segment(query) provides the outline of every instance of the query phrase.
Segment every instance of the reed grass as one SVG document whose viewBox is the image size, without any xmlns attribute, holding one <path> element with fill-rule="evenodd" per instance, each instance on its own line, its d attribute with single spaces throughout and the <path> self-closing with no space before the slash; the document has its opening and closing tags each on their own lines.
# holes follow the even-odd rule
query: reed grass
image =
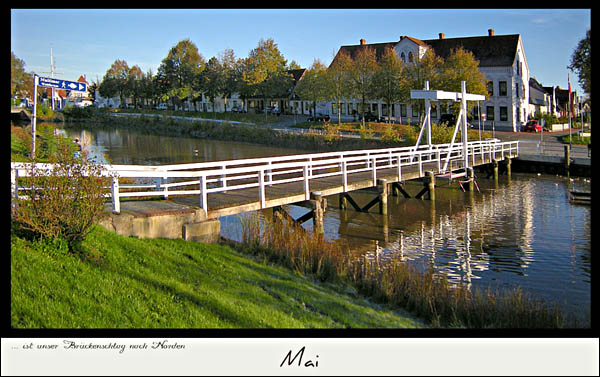
<svg viewBox="0 0 600 390">
<path fill-rule="evenodd" d="M 430 269 L 423 272 L 396 258 L 386 263 L 370 260 L 351 251 L 346 241 L 327 242 L 322 235 L 307 231 L 288 221 L 262 221 L 255 215 L 243 217 L 241 243 L 238 249 L 256 256 L 261 256 L 268 261 L 283 265 L 301 274 L 310 275 L 323 282 L 340 283 L 356 289 L 360 293 L 379 302 L 393 305 L 408 311 L 428 322 L 431 326 L 447 328 L 552 328 L 580 327 L 573 315 L 566 318 L 557 305 L 550 305 L 527 294 L 520 288 L 509 291 L 497 291 L 469 288 L 465 285 L 450 284 L 446 278 Z"/>
</svg>

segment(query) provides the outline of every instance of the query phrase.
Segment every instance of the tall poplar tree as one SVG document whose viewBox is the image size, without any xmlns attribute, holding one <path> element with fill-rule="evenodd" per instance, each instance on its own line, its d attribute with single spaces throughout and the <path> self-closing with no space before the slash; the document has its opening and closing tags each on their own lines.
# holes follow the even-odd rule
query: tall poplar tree
<svg viewBox="0 0 600 390">
<path fill-rule="evenodd" d="M 378 67 L 375 50 L 367 46 L 363 46 L 358 49 L 353 61 L 353 70 L 351 73 L 351 84 L 355 95 L 360 97 L 361 103 L 362 123 L 364 129 L 365 126 L 365 111 L 366 101 L 375 96 L 373 85 L 374 77 L 377 71 Z"/>
<path fill-rule="evenodd" d="M 313 102 L 313 115 L 316 115 L 316 105 L 317 101 L 329 100 L 331 94 L 326 75 L 327 67 L 317 58 L 301 80 L 297 84 L 294 90 L 298 97 L 303 100 L 308 100 Z"/>
<path fill-rule="evenodd" d="M 341 103 L 348 100 L 352 97 L 351 76 L 353 68 L 353 62 L 349 54 L 342 49 L 336 56 L 327 70 L 327 83 L 330 89 L 332 98 L 337 107 L 338 119 L 338 125 L 341 124 Z"/>
<path fill-rule="evenodd" d="M 123 106 L 125 98 L 129 95 L 129 79 L 130 69 L 126 61 L 117 59 L 106 72 L 98 88 L 101 95 L 105 97 L 112 97 L 119 96 L 120 100 L 120 106 Z"/>
<path fill-rule="evenodd" d="M 374 78 L 374 82 L 375 96 L 383 100 L 388 106 L 388 124 L 392 116 L 392 106 L 402 98 L 406 85 L 403 75 L 403 63 L 393 48 L 387 47 L 379 62 L 379 66 Z"/>
<path fill-rule="evenodd" d="M 173 47 L 169 51 L 168 55 L 162 61 L 159 67 L 158 72 L 166 90 L 168 96 L 180 103 L 187 98 L 193 98 L 196 94 L 200 93 L 197 82 L 200 74 L 205 66 L 205 61 L 203 57 L 199 52 L 197 47 L 190 39 L 186 39 L 179 42 Z"/>
<path fill-rule="evenodd" d="M 292 76 L 286 72 L 286 61 L 272 38 L 266 40 L 260 39 L 257 47 L 250 51 L 249 55 L 245 60 L 245 65 L 242 78 L 247 85 L 255 88 L 257 95 L 263 98 L 265 109 L 267 105 L 268 99 L 284 95 L 289 92 L 293 82 Z M 265 119 L 266 117 L 266 109 L 265 110 Z"/>
</svg>

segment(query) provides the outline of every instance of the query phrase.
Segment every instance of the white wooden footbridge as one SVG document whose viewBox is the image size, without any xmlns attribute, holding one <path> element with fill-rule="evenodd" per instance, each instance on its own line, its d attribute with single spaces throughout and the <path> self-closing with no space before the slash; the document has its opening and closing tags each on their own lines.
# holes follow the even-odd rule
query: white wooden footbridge
<svg viewBox="0 0 600 390">
<path fill-rule="evenodd" d="M 322 227 L 322 212 L 325 206 L 324 197 L 339 194 L 340 207 L 346 207 L 347 201 L 358 211 L 367 211 L 378 204 L 380 213 L 387 214 L 387 195 L 399 191 L 408 196 L 400 184 L 408 180 L 423 179 L 425 187 L 416 197 L 422 197 L 427 191 L 434 200 L 435 179 L 451 179 L 464 177 L 465 182 L 473 179 L 472 167 L 517 157 L 519 152 L 518 141 L 502 142 L 496 139 L 481 141 L 454 143 L 459 127 L 463 128 L 462 140 L 466 138 L 466 99 L 483 100 L 483 96 L 464 93 L 454 93 L 439 91 L 429 91 L 426 84 L 426 90 L 413 91 L 415 98 L 424 98 L 426 102 L 426 118 L 415 146 L 394 148 L 334 152 L 197 163 L 148 166 L 126 165 L 103 165 L 104 174 L 112 177 L 112 185 L 107 195 L 111 200 L 113 214 L 118 214 L 127 209 L 125 199 L 162 199 L 177 205 L 177 210 L 194 210 L 194 223 L 215 220 L 220 217 L 248 211 L 274 208 L 291 204 L 300 204 L 310 207 L 312 211 L 299 219 L 300 223 L 312 217 L 318 230 Z M 431 144 L 429 100 L 442 99 L 462 100 L 463 106 L 456 125 L 452 142 L 447 144 Z M 30 176 L 31 164 L 11 162 L 11 192 L 13 197 L 25 196 L 27 188 L 20 185 L 19 178 Z M 360 206 L 349 195 L 353 191 L 378 186 L 379 195 L 366 205 Z M 427 145 L 418 145 L 427 129 Z"/>
</svg>

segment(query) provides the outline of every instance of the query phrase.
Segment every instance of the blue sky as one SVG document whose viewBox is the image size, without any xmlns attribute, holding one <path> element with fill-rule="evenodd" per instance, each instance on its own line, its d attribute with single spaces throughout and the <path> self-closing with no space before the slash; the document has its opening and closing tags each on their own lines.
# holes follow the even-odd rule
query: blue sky
<svg viewBox="0 0 600 390">
<path fill-rule="evenodd" d="M 151 69 L 155 72 L 170 48 L 187 37 L 194 42 L 205 59 L 218 55 L 226 49 L 232 49 L 238 58 L 244 57 L 257 46 L 260 39 L 272 38 L 288 61 L 294 60 L 303 67 L 309 67 L 316 58 L 328 65 L 341 45 L 358 44 L 361 38 L 369 43 L 397 41 L 402 34 L 421 39 L 436 39 L 441 31 L 447 38 L 487 35 L 489 28 L 494 29 L 496 35 L 521 34 L 531 75 L 545 86 L 558 85 L 567 89 L 567 77 L 571 54 L 591 26 L 591 9 L 294 9 L 98 9 L 11 9 L 11 49 L 17 57 L 25 61 L 27 71 L 34 71 L 42 75 L 50 71 L 50 47 L 56 61 L 56 79 L 75 80 L 84 73 L 90 83 L 101 78 L 116 59 L 125 60 L 130 66 L 138 65 L 144 72 Z M 571 73 L 571 87 L 581 93 L 576 74 Z"/>
</svg>

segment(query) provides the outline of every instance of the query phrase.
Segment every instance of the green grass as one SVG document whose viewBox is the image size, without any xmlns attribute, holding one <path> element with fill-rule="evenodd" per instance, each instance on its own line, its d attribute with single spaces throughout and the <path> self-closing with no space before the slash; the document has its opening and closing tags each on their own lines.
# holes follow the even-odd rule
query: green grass
<svg viewBox="0 0 600 390">
<path fill-rule="evenodd" d="M 317 282 L 281 267 L 269 265 L 244 257 L 230 247 L 166 239 L 140 239 L 118 235 L 96 226 L 74 255 L 57 245 L 24 238 L 14 232 L 11 236 L 11 325 L 15 328 L 375 328 L 421 327 L 406 314 L 349 294 L 348 288 Z"/>
<path fill-rule="evenodd" d="M 576 135 L 568 136 L 570 135 L 566 135 L 561 137 L 561 141 L 564 143 L 568 143 L 570 142 L 573 144 L 589 144 L 591 141 L 591 136 L 585 137 L 580 136 Z"/>
</svg>

